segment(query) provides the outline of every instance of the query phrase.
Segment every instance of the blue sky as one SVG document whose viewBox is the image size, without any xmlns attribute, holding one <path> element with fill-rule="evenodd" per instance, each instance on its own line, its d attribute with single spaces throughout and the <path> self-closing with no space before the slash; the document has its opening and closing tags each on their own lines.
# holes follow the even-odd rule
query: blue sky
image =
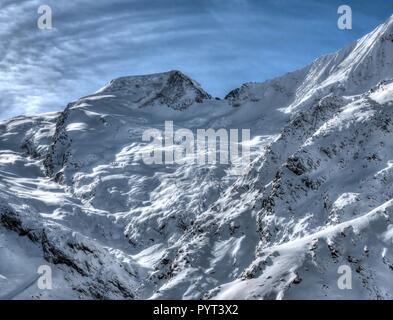
<svg viewBox="0 0 393 320">
<path fill-rule="evenodd" d="M 388 18 L 393 12 L 393 2 L 384 0 L 355 0 L 351 1 L 321 0 L 132 0 L 18 0 L 2 0 L 0 6 L 0 119 L 18 115 L 60 110 L 70 101 L 94 92 L 111 79 L 119 76 L 152 73 L 177 69 L 194 78 L 212 95 L 222 97 L 230 90 L 250 81 L 262 81 L 302 67 L 321 55 L 335 51 L 368 32 Z M 353 10 L 353 29 L 344 31 L 337 29 L 337 8 L 342 4 L 350 5 Z M 44 31 L 37 28 L 37 8 L 42 4 L 48 4 L 53 10 L 53 29 Z"/>
</svg>

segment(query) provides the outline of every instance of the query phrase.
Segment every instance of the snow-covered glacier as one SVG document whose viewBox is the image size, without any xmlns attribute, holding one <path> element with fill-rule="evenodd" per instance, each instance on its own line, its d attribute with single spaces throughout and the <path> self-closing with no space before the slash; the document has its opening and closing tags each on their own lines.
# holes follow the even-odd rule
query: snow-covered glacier
<svg viewBox="0 0 393 320">
<path fill-rule="evenodd" d="M 393 299 L 393 16 L 374 31 L 336 53 L 324 56 L 302 69 L 262 83 L 248 83 L 232 91 L 223 99 L 213 98 L 194 81 L 179 71 L 114 79 L 96 93 L 70 103 L 62 112 L 32 116 L 20 116 L 0 123 L 0 298 L 13 299 Z M 141 139 L 144 131 L 153 128 L 163 130 L 165 121 L 172 121 L 175 128 L 200 129 L 249 129 L 252 137 L 248 142 L 252 160 L 241 176 L 237 175 L 233 164 L 146 164 L 140 156 L 150 146 Z M 37 268 L 45 264 L 52 268 L 53 286 L 51 290 L 41 290 L 36 286 Z M 352 272 L 352 289 L 344 290 L 338 286 L 340 266 L 348 266 Z"/>
</svg>

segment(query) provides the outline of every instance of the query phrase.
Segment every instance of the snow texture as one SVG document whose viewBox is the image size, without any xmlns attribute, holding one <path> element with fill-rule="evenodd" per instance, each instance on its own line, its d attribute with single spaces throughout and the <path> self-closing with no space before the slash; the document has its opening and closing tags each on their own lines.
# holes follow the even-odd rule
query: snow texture
<svg viewBox="0 0 393 320">
<path fill-rule="evenodd" d="M 17 117 L 0 123 L 0 298 L 7 299 L 367 299 L 393 299 L 393 17 L 373 31 L 339 52 L 319 58 L 307 67 L 263 83 L 249 83 L 231 92 L 222 100 L 212 98 L 197 83 L 178 71 L 115 79 L 94 94 L 70 103 L 62 112 L 29 117 Z M 200 165 L 196 164 L 146 165 L 140 155 L 149 145 L 141 140 L 144 130 L 154 128 L 163 130 L 165 120 L 173 121 L 176 128 L 251 129 L 252 162 L 243 176 L 236 176 L 231 165 Z M 40 290 L 36 284 L 38 265 L 49 264 L 53 270 L 53 290 Z M 353 290 L 340 290 L 337 284 L 340 265 L 349 265 L 353 271 Z"/>
</svg>

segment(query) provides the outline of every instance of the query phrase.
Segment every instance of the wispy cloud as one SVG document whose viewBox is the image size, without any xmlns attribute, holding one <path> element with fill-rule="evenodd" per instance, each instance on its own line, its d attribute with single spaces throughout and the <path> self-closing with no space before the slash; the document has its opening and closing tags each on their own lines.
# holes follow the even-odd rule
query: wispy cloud
<svg viewBox="0 0 393 320">
<path fill-rule="evenodd" d="M 231 89 L 247 81 L 259 81 L 302 66 L 321 54 L 335 50 L 369 30 L 388 16 L 389 12 L 387 1 L 375 0 L 371 6 L 367 0 L 346 1 L 354 5 L 354 30 L 346 32 L 337 31 L 336 24 L 338 1 L 327 1 L 293 0 L 289 6 L 287 1 L 230 0 L 226 1 L 214 0 L 150 0 L 80 0 L 76 1 L 38 0 L 2 0 L 0 11 L 0 119 L 16 115 L 59 110 L 68 102 L 96 90 L 112 78 L 124 75 L 157 72 L 173 69 L 179 69 L 196 79 L 213 95 L 222 96 Z M 53 11 L 53 30 L 44 31 L 37 28 L 37 8 L 42 4 L 50 5 Z"/>
</svg>

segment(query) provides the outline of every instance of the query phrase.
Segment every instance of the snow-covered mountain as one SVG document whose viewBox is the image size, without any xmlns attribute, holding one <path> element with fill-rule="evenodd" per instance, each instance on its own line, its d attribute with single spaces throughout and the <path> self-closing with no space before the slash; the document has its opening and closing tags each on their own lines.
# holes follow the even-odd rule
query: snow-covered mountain
<svg viewBox="0 0 393 320">
<path fill-rule="evenodd" d="M 338 298 L 393 299 L 393 16 L 374 31 L 339 52 L 319 58 L 307 67 L 263 83 L 250 83 L 230 92 L 224 100 L 214 99 L 194 81 L 178 71 L 115 79 L 95 93 L 69 104 L 63 112 L 30 117 L 18 117 L 0 123 L 0 298 L 135 299 L 333 299 Z M 251 162 L 243 176 L 236 176 L 233 165 L 187 163 L 146 165 L 140 156 L 150 146 L 141 140 L 144 131 L 151 128 L 163 130 L 165 121 L 173 121 L 175 128 L 200 129 L 251 129 Z M 40 290 L 35 284 L 39 265 L 50 265 L 53 270 L 53 290 Z M 352 291 L 338 288 L 339 267 L 345 265 L 352 269 Z"/>
</svg>

